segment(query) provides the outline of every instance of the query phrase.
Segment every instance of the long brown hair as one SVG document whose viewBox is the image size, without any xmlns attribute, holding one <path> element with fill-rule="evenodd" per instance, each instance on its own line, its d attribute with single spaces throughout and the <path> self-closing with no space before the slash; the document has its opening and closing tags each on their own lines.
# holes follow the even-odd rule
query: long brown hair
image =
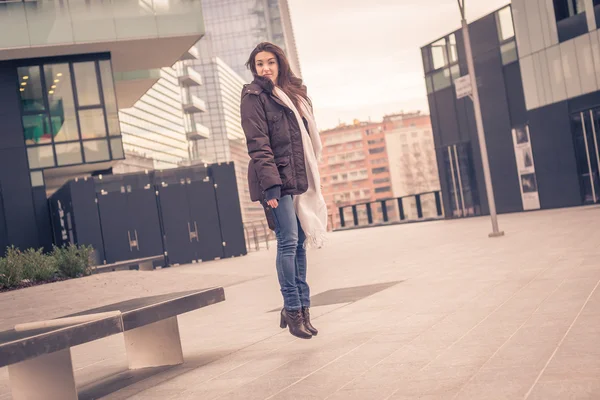
<svg viewBox="0 0 600 400">
<path fill-rule="evenodd" d="M 307 95 L 306 88 L 302 83 L 301 79 L 295 76 L 292 70 L 283 50 L 278 46 L 269 42 L 262 42 L 253 50 L 245 66 L 249 68 L 255 77 L 258 75 L 255 63 L 255 59 L 258 53 L 263 52 L 269 52 L 275 55 L 277 59 L 279 74 L 277 80 L 278 85 L 290 98 L 298 110 L 300 110 L 299 103 L 300 98 L 304 98 L 310 105 L 310 101 Z"/>
</svg>

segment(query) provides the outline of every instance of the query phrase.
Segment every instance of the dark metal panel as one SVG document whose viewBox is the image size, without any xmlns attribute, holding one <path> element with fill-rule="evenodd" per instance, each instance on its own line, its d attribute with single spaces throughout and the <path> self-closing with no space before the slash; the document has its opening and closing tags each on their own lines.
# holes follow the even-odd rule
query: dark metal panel
<svg viewBox="0 0 600 400">
<path fill-rule="evenodd" d="M 441 139 L 441 147 L 447 146 L 456 143 L 460 141 L 460 132 L 457 117 L 455 102 L 456 95 L 454 86 L 438 91 L 435 94 L 437 118 Z"/>
<path fill-rule="evenodd" d="M 127 212 L 127 194 L 119 192 L 110 192 L 105 194 L 98 194 L 98 206 L 104 243 L 105 257 L 107 263 L 111 263 L 137 258 L 133 256 L 133 250 L 130 246 L 129 238 L 131 238 L 132 231 Z"/>
<path fill-rule="evenodd" d="M 39 246 L 45 250 L 43 251 L 50 252 L 52 249 L 52 228 L 50 216 L 50 212 L 48 200 L 46 196 L 45 187 L 35 187 L 33 190 L 33 198 L 38 231 Z"/>
<path fill-rule="evenodd" d="M 589 29 L 588 30 L 587 17 L 585 12 L 557 22 L 557 31 L 558 29 L 559 42 L 562 43 L 588 33 Z"/>
<path fill-rule="evenodd" d="M 206 261 L 224 257 L 223 239 L 221 235 L 219 216 L 213 181 L 211 180 L 204 182 L 191 182 L 187 187 L 192 225 L 192 229 L 197 230 L 198 238 L 194 241 L 199 261 L 200 260 Z"/>
<path fill-rule="evenodd" d="M 2 187 L 0 184 L 0 256 L 4 256 L 6 248 L 10 245 L 6 224 L 5 212 Z"/>
<path fill-rule="evenodd" d="M 582 203 L 573 138 L 571 131 L 569 109 L 566 101 L 529 111 L 530 131 L 532 147 L 541 206 L 543 208 L 555 208 L 581 205 Z"/>
<path fill-rule="evenodd" d="M 522 79 L 519 62 L 514 62 L 504 67 L 504 73 L 505 85 L 508 102 L 510 118 L 512 127 L 525 124 L 527 123 L 528 119 L 527 111 L 525 101 Z"/>
<path fill-rule="evenodd" d="M 128 206 L 128 216 L 130 220 L 131 230 L 131 234 L 137 238 L 138 242 L 139 250 L 134 249 L 132 258 L 144 258 L 164 254 L 164 251 L 159 219 L 158 208 L 155 191 L 153 189 L 141 189 L 133 190 L 127 194 Z"/>
<path fill-rule="evenodd" d="M 32 193 L 32 189 L 29 174 L 29 169 L 24 148 L 15 148 L 11 149 L 0 149 L 0 179 L 4 192 L 4 202 L 9 242 L 22 249 L 39 247 L 39 239 Z"/>
<path fill-rule="evenodd" d="M 185 185 L 179 184 L 164 186 L 157 186 L 159 193 L 159 202 L 162 221 L 164 240 L 169 264 L 187 264 L 197 259 L 191 242 L 190 235 L 191 220 Z"/>
<path fill-rule="evenodd" d="M 481 83 L 480 94 L 480 101 L 492 180 L 497 209 L 499 213 L 519 212 L 523 209 L 517 168 L 512 137 L 512 129 L 502 62 L 499 50 L 497 48 L 477 58 L 475 63 L 478 79 Z M 479 191 L 481 195 L 485 190 L 484 179 L 478 180 L 482 183 Z M 495 17 L 487 22 L 493 24 L 494 34 L 496 28 Z M 472 147 L 478 153 L 478 147 Z"/>
<path fill-rule="evenodd" d="M 70 195 L 71 207 L 73 211 L 73 221 L 75 232 L 75 242 L 80 245 L 88 245 L 93 247 L 95 251 L 96 264 L 102 264 L 105 258 L 103 238 L 99 212 L 94 182 L 92 179 L 73 181 L 67 184 L 70 190 Z"/>
<path fill-rule="evenodd" d="M 229 257 L 238 256 L 247 254 L 238 192 L 234 167 L 234 163 L 229 163 L 218 165 L 211 165 L 210 172 L 215 184 L 215 193 L 217 201 L 222 236 L 225 243 L 224 256 Z"/>
</svg>

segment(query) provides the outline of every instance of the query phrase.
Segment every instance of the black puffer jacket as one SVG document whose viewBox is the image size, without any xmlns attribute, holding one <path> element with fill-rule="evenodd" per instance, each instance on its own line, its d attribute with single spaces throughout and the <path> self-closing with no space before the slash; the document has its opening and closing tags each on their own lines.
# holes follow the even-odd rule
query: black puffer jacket
<svg viewBox="0 0 600 400">
<path fill-rule="evenodd" d="M 241 103 L 241 110 L 242 126 L 247 139 L 248 152 L 251 158 L 248 170 L 248 177 L 251 200 L 265 202 L 265 192 L 269 189 L 279 185 L 281 189 L 281 196 L 303 194 L 308 188 L 308 184 L 301 130 L 293 111 L 273 94 L 274 85 L 270 79 L 261 77 L 256 77 L 253 83 L 244 86 Z"/>
</svg>

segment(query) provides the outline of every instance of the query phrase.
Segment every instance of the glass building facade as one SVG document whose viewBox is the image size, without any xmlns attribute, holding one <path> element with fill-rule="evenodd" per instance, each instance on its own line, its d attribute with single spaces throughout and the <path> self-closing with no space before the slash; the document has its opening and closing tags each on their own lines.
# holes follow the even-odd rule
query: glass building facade
<svg viewBox="0 0 600 400">
<path fill-rule="evenodd" d="M 185 113 L 183 107 L 184 102 L 183 97 L 188 89 L 181 86 L 177 68 L 162 68 L 160 74 L 161 78 L 133 107 L 121 110 L 119 114 L 123 135 L 124 148 L 128 156 L 132 155 L 132 159 L 140 156 L 152 160 L 154 169 L 160 169 L 173 168 L 189 162 L 190 156 L 187 132 L 192 125 L 193 117 Z M 131 168 L 124 167 L 116 169 L 131 172 Z M 123 164 L 128 164 L 127 159 Z"/>
<path fill-rule="evenodd" d="M 71 179 L 111 173 L 112 167 L 125 158 L 123 129 L 134 118 L 150 120 L 151 114 L 158 118 L 154 123 L 162 126 L 160 133 L 169 138 L 169 132 L 178 132 L 171 142 L 179 158 L 187 155 L 186 124 L 182 112 L 190 113 L 202 107 L 201 100 L 183 96 L 181 90 L 157 94 L 161 90 L 152 91 L 141 103 L 140 99 L 161 77 L 161 68 L 171 66 L 205 34 L 201 0 L 182 0 L 142 1 L 132 0 L 104 1 L 68 0 L 20 1 L 0 1 L 0 159 L 0 251 L 10 245 L 22 248 L 51 248 L 53 240 L 47 197 Z M 147 114 L 121 112 L 124 123 L 119 122 L 119 108 L 131 108 L 139 102 Z M 178 118 L 169 117 L 168 105 L 177 99 L 181 112 Z M 167 68 L 164 76 L 179 87 L 181 79 Z M 142 146 L 150 141 L 162 143 L 152 130 L 148 129 L 149 139 L 136 144 Z M 194 79 L 186 79 L 182 86 L 190 85 Z M 172 120 L 176 128 L 162 122 Z M 166 161 L 176 164 L 175 157 Z"/>
<path fill-rule="evenodd" d="M 300 68 L 292 29 L 287 0 L 202 0 L 207 35 L 197 45 L 202 59 L 211 59 L 216 56 L 220 58 L 245 80 L 250 81 L 252 76 L 245 66 L 248 56 L 257 44 L 264 41 L 269 41 L 279 46 L 286 51 L 293 69 L 297 75 L 300 75 Z"/>
<path fill-rule="evenodd" d="M 119 124 L 112 70 L 110 59 L 92 59 L 77 61 L 59 60 L 35 62 L 27 62 L 17 68 L 20 99 L 23 131 L 33 186 L 44 186 L 43 172 L 45 169 L 111 161 L 125 158 Z"/>
</svg>

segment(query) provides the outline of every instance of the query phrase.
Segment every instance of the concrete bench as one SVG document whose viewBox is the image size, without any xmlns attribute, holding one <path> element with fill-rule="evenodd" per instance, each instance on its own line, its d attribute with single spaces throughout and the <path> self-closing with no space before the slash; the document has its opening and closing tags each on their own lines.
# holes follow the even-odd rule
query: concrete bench
<svg viewBox="0 0 600 400">
<path fill-rule="evenodd" d="M 145 258 L 128 260 L 117 262 L 110 264 L 99 265 L 94 267 L 93 272 L 94 274 L 117 271 L 128 270 L 133 270 L 150 271 L 154 269 L 154 263 L 158 261 L 162 261 L 164 267 L 165 263 L 165 255 L 156 255 L 158 256 L 147 257 Z"/>
<path fill-rule="evenodd" d="M 70 348 L 120 333 L 124 333 L 125 345 L 130 369 L 177 365 L 184 362 L 177 318 L 178 315 L 226 300 L 223 287 L 135 299 L 47 321 L 41 321 L 30 324 L 17 325 L 13 330 L 0 332 L 0 368 L 8 366 L 13 400 L 78 400 L 78 395 L 74 375 Z M 81 321 L 88 317 L 88 321 L 69 324 L 69 321 Z M 64 321 L 67 326 L 58 326 Z"/>
</svg>

